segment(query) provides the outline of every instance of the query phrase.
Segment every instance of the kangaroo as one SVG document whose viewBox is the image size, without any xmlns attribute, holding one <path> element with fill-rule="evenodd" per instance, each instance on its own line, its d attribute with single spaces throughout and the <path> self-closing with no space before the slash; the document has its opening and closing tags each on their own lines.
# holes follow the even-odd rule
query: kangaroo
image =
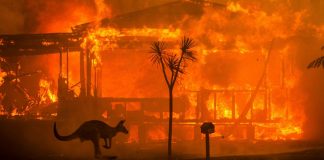
<svg viewBox="0 0 324 160">
<path fill-rule="evenodd" d="M 128 135 L 128 131 L 123 124 L 124 124 L 125 120 L 121 120 L 116 126 L 117 127 L 112 127 L 101 121 L 96 120 L 92 120 L 90 121 L 84 122 L 75 132 L 70 135 L 66 136 L 60 136 L 56 128 L 56 121 L 54 124 L 54 134 L 57 139 L 63 141 L 67 141 L 79 138 L 81 142 L 88 140 L 92 141 L 94 148 L 95 154 L 95 158 L 99 158 L 101 157 L 101 153 L 99 145 L 99 142 L 100 138 L 104 139 L 105 145 L 102 146 L 107 149 L 111 148 L 112 137 L 113 138 L 119 132 L 121 132 Z M 108 146 L 107 140 L 109 141 L 109 145 Z"/>
</svg>

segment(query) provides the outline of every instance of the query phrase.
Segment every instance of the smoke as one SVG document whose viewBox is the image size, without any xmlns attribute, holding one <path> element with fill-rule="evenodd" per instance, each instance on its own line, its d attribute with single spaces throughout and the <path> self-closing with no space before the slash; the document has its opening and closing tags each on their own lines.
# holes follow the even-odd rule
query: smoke
<svg viewBox="0 0 324 160">
<path fill-rule="evenodd" d="M 0 33 L 5 33 L 9 34 L 13 33 L 17 33 L 21 32 L 24 28 L 24 16 L 22 12 L 22 8 L 23 8 L 22 4 L 22 0 L 10 1 L 4 0 L 0 0 L 0 23 L 3 25 L 0 25 Z"/>
<path fill-rule="evenodd" d="M 12 1 L 0 0 L 1 8 L 0 15 L 0 19 L 2 23 L 7 25 L 1 25 L 0 29 L 0 33 L 35 33 L 58 32 L 70 32 L 72 27 L 79 24 L 84 23 L 91 21 L 97 20 L 97 18 L 111 17 L 110 5 L 102 0 L 70 0 L 66 1 L 54 0 L 49 1 L 33 0 L 16 0 Z"/>
<path fill-rule="evenodd" d="M 102 19 L 103 18 L 109 17 L 149 7 L 155 5 L 163 4 L 172 0 L 161 0 L 157 1 L 147 0 L 144 1 L 140 0 L 70 0 L 63 1 L 59 0 L 52 0 L 48 1 L 38 0 L 16 0 L 10 1 L 4 0 L 0 0 L 0 22 L 5 25 L 0 25 L 0 34 L 32 33 L 61 32 L 70 32 L 72 27 L 76 25 Z"/>
<path fill-rule="evenodd" d="M 41 33 L 48 32 L 67 32 L 71 31 L 71 27 L 75 25 L 80 23 L 84 23 L 95 19 L 97 14 L 99 10 L 96 6 L 95 2 L 92 0 L 71 0 L 62 2 L 58 0 L 44 1 L 40 1 L 24 0 L 24 13 L 26 14 L 25 19 L 25 29 L 29 32 L 37 32 Z"/>
<path fill-rule="evenodd" d="M 106 0 L 107 3 L 111 4 L 112 8 L 112 11 L 113 15 L 118 15 L 123 14 L 125 13 L 139 10 L 153 6 L 159 5 L 170 2 L 174 1 L 176 0 Z"/>
<path fill-rule="evenodd" d="M 202 69 L 204 72 L 203 71 L 204 76 L 203 77 L 211 84 L 227 87 L 225 86 L 229 86 L 232 83 L 235 78 L 234 76 L 233 78 L 233 73 L 236 73 L 238 69 L 238 65 L 237 65 L 239 60 L 236 58 L 229 58 L 228 55 L 220 56 L 218 56 L 214 54 L 211 54 L 206 57 L 206 63 Z"/>
<path fill-rule="evenodd" d="M 324 126 L 321 122 L 324 120 L 321 114 L 324 103 L 322 93 L 324 89 L 323 81 L 323 69 L 313 70 L 307 70 L 306 67 L 311 61 L 323 54 L 320 48 L 324 45 L 323 36 L 323 10 L 324 4 L 320 1 L 275 1 L 235 1 L 234 8 L 226 8 L 233 13 L 229 14 L 221 10 L 206 9 L 205 14 L 202 18 L 192 24 L 193 36 L 202 43 L 200 52 L 209 51 L 209 53 L 201 57 L 201 77 L 197 78 L 193 77 L 191 83 L 198 79 L 202 78 L 209 82 L 207 89 L 215 85 L 224 87 L 241 81 L 252 86 L 257 83 L 252 79 L 259 79 L 261 71 L 256 68 L 262 68 L 264 62 L 262 56 L 268 52 L 271 40 L 275 40 L 271 57 L 269 77 L 273 85 L 280 84 L 282 74 L 285 74 L 285 84 L 290 89 L 288 102 L 290 106 L 288 112 L 292 115 L 293 119 L 305 119 L 303 126 L 305 138 L 310 138 L 323 139 L 322 133 Z M 223 50 L 229 50 L 243 54 L 235 57 L 228 55 L 223 59 Z M 262 57 L 256 57 L 253 59 L 247 60 L 243 58 L 245 53 L 250 54 L 255 51 Z M 281 65 L 285 66 L 286 70 L 281 73 Z M 280 61 L 285 56 L 285 62 Z M 300 116 L 304 114 L 306 117 Z"/>
</svg>

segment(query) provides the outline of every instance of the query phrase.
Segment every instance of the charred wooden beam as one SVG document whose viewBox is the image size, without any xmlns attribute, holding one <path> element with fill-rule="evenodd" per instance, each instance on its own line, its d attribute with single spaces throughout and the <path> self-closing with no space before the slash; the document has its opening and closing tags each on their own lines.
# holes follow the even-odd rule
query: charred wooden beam
<svg viewBox="0 0 324 160">
<path fill-rule="evenodd" d="M 86 93 L 87 93 L 86 96 L 91 96 L 91 85 L 92 87 L 91 82 L 92 82 L 91 79 L 92 74 L 91 73 L 92 64 L 91 57 L 91 53 L 89 49 L 86 49 L 86 73 L 87 71 L 86 80 L 87 84 L 85 85 L 87 86 Z"/>
<path fill-rule="evenodd" d="M 44 54 L 59 53 L 61 48 L 63 53 L 67 51 L 67 50 L 72 51 L 78 51 L 82 48 L 80 46 L 82 38 L 77 36 L 71 33 L 50 33 L 48 34 L 27 34 L 5 35 L 0 35 L 0 56 L 5 57 L 18 56 L 39 55 Z"/>
<path fill-rule="evenodd" d="M 80 81 L 81 85 L 80 92 L 80 97 L 84 97 L 86 94 L 85 78 L 84 62 L 84 52 L 82 49 L 80 52 Z"/>
<path fill-rule="evenodd" d="M 65 52 L 69 51 L 70 52 L 80 52 L 82 49 L 81 44 L 83 40 L 83 36 L 79 36 L 75 34 L 71 33 L 52 33 L 48 34 L 31 34 L 9 35 L 0 35 L 0 57 L 25 56 L 39 55 L 50 54 L 58 54 L 60 51 Z M 158 40 L 158 37 L 150 36 L 123 36 L 118 38 L 117 43 L 117 49 L 122 49 L 145 48 L 144 45 L 150 44 L 154 41 Z M 168 44 L 172 44 L 176 42 L 168 41 Z"/>
</svg>

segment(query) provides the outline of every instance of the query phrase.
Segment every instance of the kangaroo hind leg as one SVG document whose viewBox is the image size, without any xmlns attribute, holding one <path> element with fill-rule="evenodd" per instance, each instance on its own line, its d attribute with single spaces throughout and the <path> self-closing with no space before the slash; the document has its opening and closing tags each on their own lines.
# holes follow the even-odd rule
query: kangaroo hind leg
<svg viewBox="0 0 324 160">
<path fill-rule="evenodd" d="M 109 149 L 111 148 L 111 139 L 110 138 L 108 139 L 109 138 L 104 138 L 105 145 L 103 145 L 104 148 Z M 109 146 L 107 142 L 107 141 L 109 140 Z"/>
<path fill-rule="evenodd" d="M 95 158 L 101 158 L 101 153 L 99 145 L 99 137 L 100 136 L 96 137 L 91 140 L 94 146 Z"/>
</svg>

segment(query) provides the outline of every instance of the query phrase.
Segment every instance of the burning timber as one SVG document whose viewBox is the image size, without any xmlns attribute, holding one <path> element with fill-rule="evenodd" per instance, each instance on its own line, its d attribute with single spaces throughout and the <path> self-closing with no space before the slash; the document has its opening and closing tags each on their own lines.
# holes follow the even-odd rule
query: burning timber
<svg viewBox="0 0 324 160">
<path fill-rule="evenodd" d="M 142 98 L 132 97 L 102 97 L 102 86 L 103 80 L 102 73 L 105 69 L 102 65 L 103 61 L 98 53 L 103 52 L 117 53 L 142 49 L 155 40 L 162 40 L 173 46 L 176 40 L 182 33 L 182 24 L 175 23 L 179 19 L 197 20 L 203 16 L 203 7 L 207 6 L 215 10 L 226 11 L 226 6 L 213 3 L 203 3 L 199 1 L 187 1 L 183 2 L 175 2 L 102 20 L 98 22 L 91 22 L 75 26 L 70 33 L 27 34 L 13 35 L 0 35 L 0 57 L 38 56 L 37 55 L 59 54 L 59 70 L 57 82 L 57 99 L 50 103 L 54 109 L 45 115 L 40 111 L 31 117 L 42 119 L 54 119 L 76 123 L 82 122 L 86 119 L 103 119 L 113 123 L 121 118 L 125 118 L 130 128 L 130 137 L 122 141 L 126 143 L 138 143 L 143 144 L 162 141 L 166 139 L 167 111 L 168 99 L 161 97 L 146 97 Z M 212 138 L 216 139 L 224 134 L 227 140 L 296 140 L 301 138 L 302 131 L 300 123 L 282 123 L 290 121 L 291 115 L 287 100 L 290 91 L 285 81 L 287 73 L 287 57 L 282 56 L 278 63 L 280 64 L 279 71 L 280 82 L 274 85 L 270 84 L 268 61 L 267 57 L 272 51 L 264 53 L 249 51 L 243 47 L 236 50 L 227 49 L 232 44 L 224 44 L 220 50 L 219 55 L 238 57 L 244 59 L 257 59 L 263 76 L 254 78 L 260 84 L 235 87 L 220 87 L 210 86 L 206 88 L 198 88 L 185 90 L 185 95 L 175 98 L 175 126 L 178 131 L 177 140 L 186 141 L 201 141 L 200 124 L 206 121 L 211 121 L 216 124 L 216 134 Z M 72 82 L 70 73 L 71 69 L 69 64 L 72 60 L 68 57 L 71 52 L 76 52 L 79 56 L 78 70 L 79 80 Z M 204 50 L 204 54 L 215 53 L 215 49 L 209 46 Z M 142 21 L 143 17 L 161 17 L 146 21 Z M 79 93 L 75 93 L 74 88 L 79 85 Z M 166 10 L 174 14 L 169 15 L 165 14 Z M 280 93 L 281 97 L 275 97 L 276 93 Z M 190 133 L 183 137 L 181 133 Z M 202 37 L 203 41 L 209 41 Z M 168 28 L 171 24 L 173 27 Z"/>
</svg>

